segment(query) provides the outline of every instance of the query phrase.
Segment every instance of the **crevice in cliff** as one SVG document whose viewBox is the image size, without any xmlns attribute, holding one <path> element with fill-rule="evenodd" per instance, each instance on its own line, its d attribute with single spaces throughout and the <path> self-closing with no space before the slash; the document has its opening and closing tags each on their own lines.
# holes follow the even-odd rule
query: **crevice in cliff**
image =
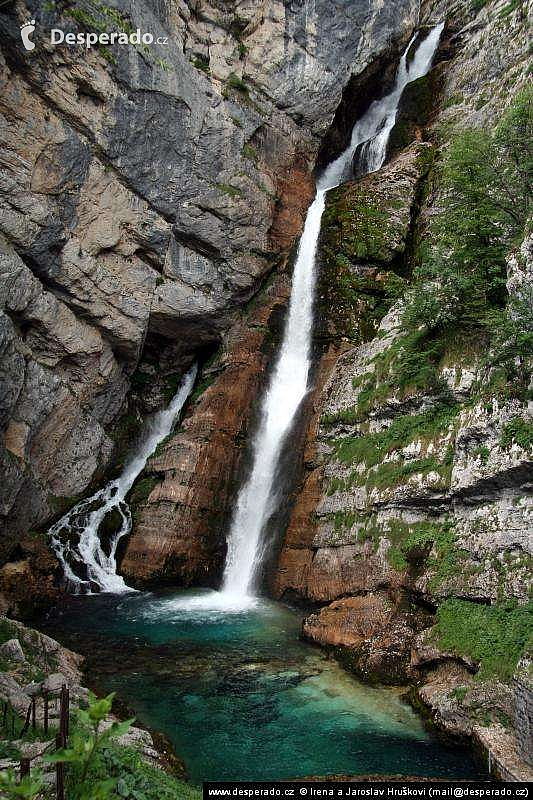
<svg viewBox="0 0 533 800">
<path fill-rule="evenodd" d="M 323 139 L 316 160 L 316 168 L 318 172 L 344 151 L 349 143 L 354 124 L 367 110 L 373 102 L 386 94 L 390 90 L 394 83 L 398 60 L 402 49 L 405 45 L 406 39 L 392 41 L 380 54 L 375 57 L 361 73 L 351 76 L 343 91 L 341 100 L 334 117 L 332 124 Z"/>
</svg>

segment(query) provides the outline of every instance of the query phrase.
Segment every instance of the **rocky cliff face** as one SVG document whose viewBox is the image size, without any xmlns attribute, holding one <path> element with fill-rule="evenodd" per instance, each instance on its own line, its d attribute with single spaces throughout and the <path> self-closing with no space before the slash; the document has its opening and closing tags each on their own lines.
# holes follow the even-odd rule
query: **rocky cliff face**
<svg viewBox="0 0 533 800">
<path fill-rule="evenodd" d="M 520 726 L 514 694 L 500 679 L 475 680 L 480 663 L 456 647 L 443 645 L 448 608 L 467 619 L 478 608 L 498 608 L 504 600 L 524 607 L 528 600 L 532 560 L 532 469 L 531 412 L 526 396 L 511 386 L 496 386 L 485 364 L 486 341 L 451 329 L 433 354 L 409 343 L 404 317 L 412 275 L 433 235 L 433 220 L 442 211 L 443 197 L 439 181 L 441 157 L 458 131 L 468 127 L 493 128 L 526 79 L 525 6 L 490 2 L 470 8 L 423 3 L 422 21 L 448 20 L 434 71 L 406 91 L 391 142 L 392 160 L 379 172 L 329 192 L 321 239 L 320 334 L 329 341 L 329 367 L 319 371 L 307 449 L 306 469 L 281 552 L 275 585 L 276 596 L 303 598 L 322 606 L 304 622 L 304 636 L 331 649 L 363 678 L 393 683 L 414 682 L 420 685 L 418 696 L 448 731 L 472 735 L 493 753 L 496 773 L 517 776 L 526 774 L 512 731 Z M 508 255 L 507 286 L 511 300 L 522 293 L 531 273 L 531 239 Z M 481 618 L 471 628 L 489 624 Z M 522 694 L 518 714 L 525 713 Z"/>
<path fill-rule="evenodd" d="M 2 88 L 0 105 L 4 145 L 1 156 L 2 314 L 2 464 L 3 560 L 27 555 L 14 547 L 22 535 L 44 525 L 103 476 L 113 463 L 133 419 L 162 400 L 164 391 L 147 391 L 151 376 L 161 374 L 171 381 L 199 354 L 224 342 L 224 361 L 241 367 L 241 356 L 235 356 L 235 342 L 243 333 L 240 310 L 274 268 L 282 268 L 299 230 L 312 188 L 311 171 L 321 140 L 334 115 L 347 81 L 408 36 L 416 13 L 414 0 L 400 0 L 382 5 L 363 0 L 340 10 L 333 0 L 288 5 L 281 2 L 179 3 L 165 11 L 122 1 L 112 5 L 63 2 L 47 4 L 31 3 L 2 9 Z M 219 414 L 221 395 L 229 416 L 228 440 L 212 447 L 227 454 L 248 413 L 255 388 L 244 380 L 231 408 L 224 388 L 234 382 L 228 370 L 187 431 L 206 429 L 200 417 Z M 167 44 L 92 48 L 50 44 L 51 27 L 69 31 L 140 30 L 165 39 Z M 186 450 L 197 453 L 188 466 L 190 472 L 209 455 L 197 434 L 184 433 L 183 451 L 173 461 L 167 453 L 165 466 L 179 471 Z M 169 504 L 170 534 L 183 525 L 181 498 L 167 496 L 168 480 L 157 496 Z M 190 501 L 198 508 L 221 511 L 216 490 L 207 498 L 200 478 Z M 30 17 L 36 19 L 35 50 L 25 53 L 18 28 Z M 260 337 L 244 349 L 260 348 Z"/>
</svg>

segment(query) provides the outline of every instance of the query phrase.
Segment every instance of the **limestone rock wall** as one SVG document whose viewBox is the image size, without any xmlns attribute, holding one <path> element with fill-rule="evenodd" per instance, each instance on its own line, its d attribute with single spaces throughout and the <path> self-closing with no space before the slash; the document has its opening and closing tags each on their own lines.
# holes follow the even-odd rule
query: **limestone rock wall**
<svg viewBox="0 0 533 800">
<path fill-rule="evenodd" d="M 471 678 L 478 666 L 454 652 L 439 650 L 430 634 L 436 608 L 446 599 L 457 598 L 488 607 L 509 599 L 523 605 L 528 602 L 532 562 L 532 496 L 533 453 L 528 439 L 513 435 L 512 430 L 531 430 L 531 409 L 523 395 L 489 393 L 482 341 L 450 331 L 449 343 L 437 357 L 435 378 L 398 385 L 389 367 L 406 346 L 402 316 L 411 275 L 433 217 L 442 209 L 437 178 L 441 154 L 455 132 L 466 126 L 492 126 L 527 78 L 526 5 L 488 2 L 481 8 L 423 2 L 421 21 L 432 24 L 445 17 L 447 22 L 433 72 L 421 84 L 410 89 L 401 114 L 391 161 L 377 173 L 329 192 L 320 244 L 319 335 L 329 343 L 327 370 L 319 370 L 308 440 L 306 467 L 279 558 L 275 590 L 277 597 L 304 599 L 322 606 L 304 622 L 304 636 L 332 649 L 364 679 L 424 684 L 418 695 L 449 731 L 471 734 L 478 724 L 489 726 L 482 737 L 490 751 L 491 726 L 503 717 L 514 731 L 514 702 L 508 686 L 479 684 Z M 507 285 L 510 297 L 525 297 L 531 268 L 531 241 L 528 237 L 508 256 Z M 413 352 L 413 376 L 420 367 Z M 410 103 L 417 111 L 416 120 L 409 116 Z"/>
<path fill-rule="evenodd" d="M 197 354 L 226 340 L 230 352 L 241 309 L 272 270 L 283 265 L 298 233 L 312 187 L 311 171 L 320 142 L 332 119 L 348 79 L 409 34 L 416 16 L 415 0 L 379 4 L 368 0 L 339 5 L 334 0 L 289 4 L 281 2 L 179 3 L 164 7 L 119 0 L 110 4 L 62 1 L 52 4 L 20 1 L 1 10 L 1 76 L 0 233 L 8 286 L 2 295 L 5 365 L 2 383 L 3 445 L 2 517 L 5 524 L 4 550 L 13 550 L 17 537 L 45 524 L 107 472 L 117 453 L 110 435 L 120 439 L 125 412 L 132 414 L 130 383 L 148 348 L 152 362 L 147 374 L 156 375 L 170 363 L 179 375 Z M 51 27 L 70 31 L 139 29 L 167 39 L 166 45 L 84 48 L 50 45 Z M 28 54 L 21 46 L 19 27 L 28 18 L 36 19 L 35 49 Z M 248 394 L 234 405 L 235 430 L 241 426 L 240 414 L 252 395 Z M 200 509 L 207 499 L 199 496 L 190 500 Z"/>
</svg>

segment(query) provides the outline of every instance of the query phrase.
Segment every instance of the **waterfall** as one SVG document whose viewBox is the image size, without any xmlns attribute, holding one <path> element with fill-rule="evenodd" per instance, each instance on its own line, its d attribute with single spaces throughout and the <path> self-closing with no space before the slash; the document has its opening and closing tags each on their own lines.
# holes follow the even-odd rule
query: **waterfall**
<svg viewBox="0 0 533 800">
<path fill-rule="evenodd" d="M 135 451 L 128 460 L 120 476 L 109 483 L 90 497 L 78 503 L 49 530 L 52 548 L 60 561 L 69 590 L 75 593 L 90 593 L 95 590 L 118 593 L 131 590 L 116 571 L 116 554 L 118 542 L 131 531 L 131 513 L 125 497 L 144 468 L 148 459 L 159 443 L 169 435 L 173 425 L 194 385 L 197 369 L 195 364 L 183 378 L 177 391 L 167 408 L 153 415 L 148 421 Z M 104 549 L 99 533 L 101 526 L 109 512 L 115 512 L 118 516 L 118 527 Z"/>
<path fill-rule="evenodd" d="M 362 168 L 365 174 L 379 169 L 385 161 L 387 143 L 394 124 L 402 91 L 408 83 L 426 74 L 431 64 L 443 27 L 443 23 L 435 27 L 418 47 L 411 63 L 407 63 L 408 54 L 415 37 L 409 43 L 401 58 L 393 88 L 389 94 L 373 103 L 353 128 L 350 144 L 344 152 L 328 166 L 318 180 L 316 195 L 308 211 L 299 245 L 295 266 L 287 319 L 280 351 L 270 382 L 262 403 L 260 424 L 254 439 L 251 471 L 239 494 L 228 537 L 228 550 L 220 601 L 230 607 L 245 607 L 254 595 L 254 580 L 264 555 L 263 531 L 277 504 L 274 488 L 276 470 L 283 445 L 307 390 L 311 358 L 311 343 L 313 320 L 313 297 L 316 277 L 315 258 L 327 191 L 351 176 L 351 162 L 356 149 L 361 145 Z"/>
</svg>

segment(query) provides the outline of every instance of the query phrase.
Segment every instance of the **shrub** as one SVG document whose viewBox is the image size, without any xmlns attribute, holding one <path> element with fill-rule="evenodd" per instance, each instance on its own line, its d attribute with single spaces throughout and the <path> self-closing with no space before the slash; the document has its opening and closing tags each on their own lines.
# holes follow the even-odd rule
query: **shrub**
<svg viewBox="0 0 533 800">
<path fill-rule="evenodd" d="M 434 244 L 423 255 L 422 261 L 415 270 L 414 277 L 419 283 L 409 295 L 403 321 L 408 330 L 421 332 L 420 338 L 438 339 L 447 328 L 484 329 L 494 342 L 490 357 L 511 367 L 513 359 L 525 356 L 533 342 L 533 315 L 529 301 L 513 300 L 513 307 L 506 308 L 508 301 L 506 286 L 506 255 L 522 236 L 531 203 L 532 147 L 532 112 L 533 90 L 529 88 L 519 93 L 493 132 L 479 129 L 463 131 L 455 136 L 445 155 L 441 172 L 443 210 L 433 225 Z M 424 291 L 420 291 L 420 282 L 424 283 Z"/>
<path fill-rule="evenodd" d="M 520 606 L 514 601 L 508 601 L 489 606 L 465 600 L 448 599 L 439 606 L 437 613 L 437 623 L 435 629 L 435 636 L 440 647 L 444 650 L 468 657 L 479 663 L 478 679 L 498 678 L 509 681 L 524 650 L 532 638 L 533 626 L 533 602 Z"/>
</svg>

